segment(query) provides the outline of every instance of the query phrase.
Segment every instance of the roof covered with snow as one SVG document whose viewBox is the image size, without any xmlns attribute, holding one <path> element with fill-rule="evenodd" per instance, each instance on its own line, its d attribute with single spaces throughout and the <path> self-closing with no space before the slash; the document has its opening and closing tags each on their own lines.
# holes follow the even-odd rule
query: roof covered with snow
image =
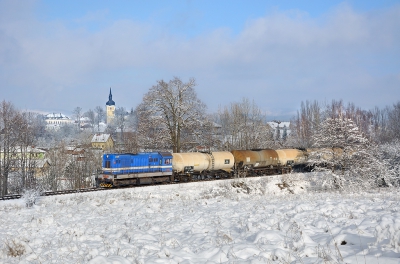
<svg viewBox="0 0 400 264">
<path fill-rule="evenodd" d="M 45 114 L 45 119 L 62 119 L 66 120 L 65 119 L 69 120 L 70 118 L 61 113 L 51 113 L 46 115 Z"/>
<path fill-rule="evenodd" d="M 279 124 L 279 128 L 282 128 L 283 130 L 284 127 L 289 128 L 290 124 L 290 122 L 286 121 L 281 122 Z M 267 122 L 271 127 L 272 128 L 276 129 L 278 127 L 278 123 L 273 121 L 269 121 L 271 122 Z"/>
<path fill-rule="evenodd" d="M 93 143 L 100 142 L 98 143 L 103 143 L 107 142 L 111 135 L 109 134 L 95 134 L 92 139 L 91 142 Z"/>
</svg>

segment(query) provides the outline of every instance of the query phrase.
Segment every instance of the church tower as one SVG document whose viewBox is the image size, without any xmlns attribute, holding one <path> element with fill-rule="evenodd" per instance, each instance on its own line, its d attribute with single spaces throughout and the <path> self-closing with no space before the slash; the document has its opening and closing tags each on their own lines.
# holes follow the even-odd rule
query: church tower
<svg viewBox="0 0 400 264">
<path fill-rule="evenodd" d="M 106 119 L 107 124 L 111 124 L 113 119 L 114 119 L 115 113 L 115 103 L 112 99 L 111 86 L 110 88 L 109 99 L 107 103 L 106 104 L 106 115 L 107 121 Z"/>
</svg>

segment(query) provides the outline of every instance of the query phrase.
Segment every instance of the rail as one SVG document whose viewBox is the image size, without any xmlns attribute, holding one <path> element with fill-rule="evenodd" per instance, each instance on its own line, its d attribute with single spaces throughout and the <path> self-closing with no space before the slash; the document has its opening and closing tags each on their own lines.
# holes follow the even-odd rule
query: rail
<svg viewBox="0 0 400 264">
<path fill-rule="evenodd" d="M 50 196 L 66 194 L 77 193 L 92 192 L 97 191 L 106 190 L 106 188 L 100 188 L 93 187 L 89 188 L 85 188 L 73 190 L 69 190 L 51 191 L 47 191 L 40 194 L 40 196 Z M 13 194 L 11 195 L 6 195 L 2 197 L 0 197 L 0 200 L 6 200 L 19 199 L 24 195 L 18 194 Z"/>
<path fill-rule="evenodd" d="M 18 199 L 22 197 L 22 195 L 18 194 L 14 195 L 6 195 L 2 197 L 0 197 L 0 200 L 7 200 Z"/>
</svg>

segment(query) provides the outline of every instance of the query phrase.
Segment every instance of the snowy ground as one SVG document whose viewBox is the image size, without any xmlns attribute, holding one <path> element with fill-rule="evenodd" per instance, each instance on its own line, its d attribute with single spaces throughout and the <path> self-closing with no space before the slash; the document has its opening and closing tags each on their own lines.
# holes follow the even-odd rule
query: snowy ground
<svg viewBox="0 0 400 264">
<path fill-rule="evenodd" d="M 304 180 L 292 181 L 286 178 L 286 184 L 282 184 L 282 179 L 265 177 L 241 181 L 207 182 L 117 190 L 40 198 L 32 208 L 25 208 L 24 199 L 0 202 L 0 263 L 288 263 L 400 263 L 400 198 L 398 190 L 384 189 L 367 193 L 347 193 L 310 191 L 309 182 Z"/>
</svg>

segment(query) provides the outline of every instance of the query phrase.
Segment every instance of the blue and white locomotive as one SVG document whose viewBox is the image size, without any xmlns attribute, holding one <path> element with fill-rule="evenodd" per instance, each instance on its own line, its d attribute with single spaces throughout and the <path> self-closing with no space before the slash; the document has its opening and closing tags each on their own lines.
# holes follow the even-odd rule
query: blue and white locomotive
<svg viewBox="0 0 400 264">
<path fill-rule="evenodd" d="M 96 182 L 99 187 L 115 187 L 127 185 L 136 185 L 149 184 L 173 181 L 172 164 L 172 154 L 167 152 L 142 152 L 144 153 L 130 154 L 132 153 L 122 154 L 104 154 L 102 164 L 102 173 L 97 176 Z"/>
</svg>

